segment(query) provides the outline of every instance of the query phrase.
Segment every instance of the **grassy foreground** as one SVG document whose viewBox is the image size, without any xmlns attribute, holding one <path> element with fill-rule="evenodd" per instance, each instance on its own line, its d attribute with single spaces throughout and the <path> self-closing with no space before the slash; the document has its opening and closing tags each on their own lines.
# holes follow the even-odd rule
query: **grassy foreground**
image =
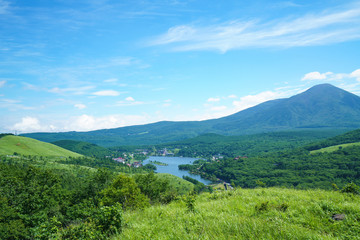
<svg viewBox="0 0 360 240">
<path fill-rule="evenodd" d="M 316 190 L 301 190 L 274 188 L 258 189 L 240 189 L 202 194 L 197 196 L 194 205 L 196 210 L 190 211 L 185 199 L 179 200 L 168 205 L 154 206 L 141 211 L 125 212 L 124 217 L 125 225 L 122 233 L 113 239 L 360 239 L 360 196 L 332 191 Z M 345 218 L 341 220 L 333 220 L 333 214 L 345 214 Z"/>
</svg>

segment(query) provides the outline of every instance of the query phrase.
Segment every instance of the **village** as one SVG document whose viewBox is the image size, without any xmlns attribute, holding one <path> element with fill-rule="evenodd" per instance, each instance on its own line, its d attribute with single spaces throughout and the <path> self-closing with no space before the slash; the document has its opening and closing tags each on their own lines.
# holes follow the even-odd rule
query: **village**
<svg viewBox="0 0 360 240">
<path fill-rule="evenodd" d="M 174 148 L 163 148 L 157 149 L 153 146 L 154 147 L 148 148 L 136 149 L 132 151 L 119 151 L 120 156 L 114 157 L 110 156 L 106 156 L 119 163 L 125 164 L 130 167 L 138 168 L 143 166 L 143 161 L 150 156 L 182 157 L 184 156 L 179 155 L 179 149 Z M 220 161 L 225 158 L 223 155 L 219 154 L 203 157 L 205 156 L 198 156 L 196 152 L 191 156 L 185 156 L 187 157 L 191 157 L 205 159 L 209 161 Z M 247 156 L 238 156 L 234 158 L 237 160 L 243 158 L 247 158 Z"/>
</svg>

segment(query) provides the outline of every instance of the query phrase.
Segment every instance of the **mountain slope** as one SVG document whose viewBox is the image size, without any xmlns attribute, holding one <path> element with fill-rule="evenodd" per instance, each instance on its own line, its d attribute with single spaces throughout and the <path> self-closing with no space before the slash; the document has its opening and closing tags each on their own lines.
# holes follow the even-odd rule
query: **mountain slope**
<svg viewBox="0 0 360 240">
<path fill-rule="evenodd" d="M 298 128 L 356 128 L 360 126 L 360 97 L 328 84 L 322 84 L 313 87 L 304 92 L 289 98 L 270 101 L 220 119 L 212 120 L 214 123 L 214 128 L 223 130 L 229 133 L 237 133 L 241 134 L 258 132 L 260 130 L 264 132 Z"/>
<path fill-rule="evenodd" d="M 322 84 L 313 87 L 302 93 L 286 99 L 282 99 L 272 100 L 223 118 L 201 121 L 174 122 L 166 121 L 143 125 L 125 127 L 113 129 L 108 129 L 86 132 L 44 133 L 40 133 L 24 134 L 27 136 L 49 142 L 65 139 L 90 142 L 103 146 L 128 145 L 156 144 L 181 140 L 207 133 L 214 133 L 226 135 L 239 135 L 297 129 L 341 128 L 348 129 L 360 128 L 360 97 L 329 84 Z"/>
<path fill-rule="evenodd" d="M 14 153 L 24 155 L 48 156 L 69 157 L 81 157 L 82 155 L 70 151 L 54 145 L 49 143 L 42 142 L 37 140 L 25 137 L 9 135 L 0 138 L 0 155 L 13 155 Z"/>
<path fill-rule="evenodd" d="M 112 151 L 106 148 L 99 146 L 98 145 L 85 142 L 69 140 L 61 140 L 59 141 L 53 142 L 51 143 L 55 145 L 68 150 L 74 152 L 87 156 L 94 157 L 102 157 L 113 154 L 112 153 Z"/>
</svg>

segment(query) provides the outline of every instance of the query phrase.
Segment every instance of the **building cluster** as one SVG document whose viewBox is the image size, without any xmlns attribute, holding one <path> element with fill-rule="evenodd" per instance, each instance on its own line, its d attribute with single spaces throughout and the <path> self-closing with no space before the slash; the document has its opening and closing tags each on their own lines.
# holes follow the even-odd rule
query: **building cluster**
<svg viewBox="0 0 360 240">
<path fill-rule="evenodd" d="M 113 160 L 120 163 L 125 164 L 130 167 L 135 167 L 137 168 L 142 166 L 142 163 L 140 161 L 136 161 L 132 163 L 121 157 L 117 157 L 119 158 L 113 158 Z"/>
</svg>

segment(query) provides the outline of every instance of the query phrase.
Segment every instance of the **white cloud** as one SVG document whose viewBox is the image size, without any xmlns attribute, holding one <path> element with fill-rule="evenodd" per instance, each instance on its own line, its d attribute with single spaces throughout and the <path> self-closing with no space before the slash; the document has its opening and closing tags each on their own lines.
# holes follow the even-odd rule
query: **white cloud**
<svg viewBox="0 0 360 240">
<path fill-rule="evenodd" d="M 62 88 L 56 87 L 49 90 L 48 91 L 52 93 L 61 94 L 65 94 L 67 93 L 77 95 L 81 95 L 85 94 L 90 90 L 94 88 L 94 86 L 85 86 L 83 87 L 78 87 L 66 88 Z"/>
<path fill-rule="evenodd" d="M 360 81 L 360 69 L 358 69 L 354 71 L 350 74 L 351 77 L 356 78 L 357 81 Z"/>
<path fill-rule="evenodd" d="M 305 74 L 305 76 L 301 79 L 302 81 L 309 80 L 324 80 L 331 81 L 347 79 L 354 78 L 358 81 L 360 81 L 360 69 L 358 69 L 350 73 L 338 73 L 328 72 L 324 73 L 316 72 L 312 72 Z"/>
<path fill-rule="evenodd" d="M 0 88 L 4 86 L 6 82 L 5 80 L 1 81 L 0 82 Z"/>
<path fill-rule="evenodd" d="M 239 101 L 233 101 L 233 105 L 235 106 L 237 111 L 243 110 L 261 103 L 266 101 L 278 98 L 280 94 L 276 92 L 270 91 L 266 91 L 255 95 L 249 95 L 242 97 L 241 97 Z"/>
<path fill-rule="evenodd" d="M 73 117 L 71 122 L 66 126 L 66 130 L 89 131 L 99 129 L 104 129 L 121 127 L 130 125 L 143 124 L 148 122 L 148 117 L 144 115 L 111 115 L 99 117 L 84 114 L 80 116 Z"/>
<path fill-rule="evenodd" d="M 24 133 L 31 132 L 50 131 L 54 131 L 55 129 L 56 128 L 52 125 L 45 126 L 41 125 L 39 120 L 37 118 L 28 116 L 27 117 L 23 117 L 21 121 L 17 123 L 12 126 L 12 130 L 15 130 L 19 132 L 26 132 Z"/>
<path fill-rule="evenodd" d="M 328 76 L 334 74 L 331 72 L 327 72 L 322 74 L 319 72 L 312 72 L 305 74 L 305 76 L 301 79 L 302 81 L 309 80 L 323 80 L 327 78 Z"/>
<path fill-rule="evenodd" d="M 86 105 L 82 104 L 75 104 L 74 107 L 79 109 L 82 110 L 80 109 L 85 109 L 86 107 Z"/>
<path fill-rule="evenodd" d="M 219 102 L 220 100 L 220 98 L 210 98 L 206 101 L 209 102 Z"/>
<path fill-rule="evenodd" d="M 113 90 L 104 90 L 102 91 L 98 91 L 93 93 L 93 95 L 98 96 L 119 96 L 120 94 L 120 92 Z"/>
<path fill-rule="evenodd" d="M 132 102 L 136 100 L 132 97 L 128 97 L 124 100 L 128 101 L 132 101 Z"/>
<path fill-rule="evenodd" d="M 322 45 L 360 39 L 360 4 L 353 4 L 336 11 L 329 9 L 325 11 L 292 18 L 289 17 L 272 21 L 250 20 L 246 21 L 240 20 L 236 20 L 222 23 L 210 26 L 196 26 L 184 25 L 171 27 L 167 32 L 151 41 L 149 45 L 166 45 L 171 44 L 173 50 L 178 51 L 209 50 L 216 50 L 222 52 L 226 52 L 233 49 L 273 47 L 292 47 Z"/>
<path fill-rule="evenodd" d="M 237 98 L 237 96 L 233 94 L 231 95 L 230 95 L 226 98 L 233 99 Z"/>
</svg>

